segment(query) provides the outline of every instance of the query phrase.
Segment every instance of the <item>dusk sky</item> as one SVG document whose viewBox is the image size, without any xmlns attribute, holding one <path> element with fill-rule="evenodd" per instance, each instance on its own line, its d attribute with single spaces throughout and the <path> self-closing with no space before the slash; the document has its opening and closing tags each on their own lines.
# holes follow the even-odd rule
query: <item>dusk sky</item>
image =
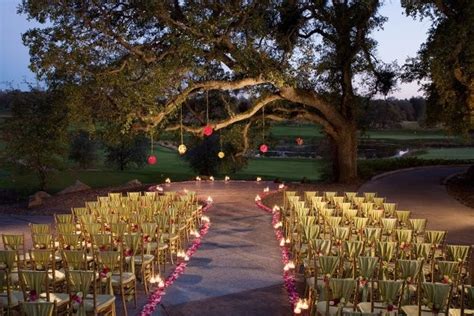
<svg viewBox="0 0 474 316">
<path fill-rule="evenodd" d="M 28 49 L 22 43 L 21 36 L 27 29 L 38 25 L 39 23 L 29 22 L 24 15 L 19 15 L 16 13 L 19 0 L 0 0 L 0 89 L 5 89 L 10 87 L 23 89 L 27 88 L 25 81 L 35 84 L 35 75 L 28 69 L 29 59 Z M 399 64 L 403 64 L 407 57 L 414 57 L 420 46 L 426 38 L 426 33 L 430 25 L 430 20 L 416 21 L 403 15 L 399 0 L 387 0 L 380 13 L 389 19 L 383 30 L 375 34 L 375 38 L 379 42 L 378 51 L 379 57 L 386 62 L 397 60 Z M 406 98 L 422 94 L 416 90 L 419 88 L 415 83 L 399 85 L 399 90 L 393 93 L 392 96 L 402 98 Z"/>
</svg>

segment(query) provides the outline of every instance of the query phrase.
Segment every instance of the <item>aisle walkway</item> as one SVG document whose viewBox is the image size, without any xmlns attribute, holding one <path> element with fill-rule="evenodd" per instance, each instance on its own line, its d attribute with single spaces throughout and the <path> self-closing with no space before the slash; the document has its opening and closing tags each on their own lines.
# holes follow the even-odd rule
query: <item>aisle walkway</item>
<svg viewBox="0 0 474 316">
<path fill-rule="evenodd" d="M 253 200 L 257 193 L 261 193 L 267 183 L 255 183 L 233 182 L 224 184 L 220 182 L 210 183 L 197 183 L 192 182 L 172 184 L 169 188 L 173 190 L 180 190 L 184 188 L 197 191 L 202 199 L 210 195 L 214 200 L 214 204 L 209 213 L 211 220 L 211 227 L 200 248 L 192 258 L 184 274 L 166 292 L 163 302 L 168 315 L 291 315 L 286 291 L 283 285 L 281 255 L 271 224 L 271 217 L 256 207 Z M 166 315 L 162 309 L 156 315 Z"/>
<path fill-rule="evenodd" d="M 447 193 L 446 188 L 442 182 L 448 176 L 465 171 L 468 167 L 450 166 L 435 166 L 433 167 L 426 167 L 396 172 L 366 183 L 360 188 L 359 192 L 377 192 L 378 196 L 386 197 L 388 201 L 397 203 L 399 209 L 412 211 L 412 218 L 428 218 L 428 229 L 448 230 L 447 241 L 453 243 L 470 244 L 474 244 L 474 209 L 465 206 L 456 200 Z"/>
</svg>

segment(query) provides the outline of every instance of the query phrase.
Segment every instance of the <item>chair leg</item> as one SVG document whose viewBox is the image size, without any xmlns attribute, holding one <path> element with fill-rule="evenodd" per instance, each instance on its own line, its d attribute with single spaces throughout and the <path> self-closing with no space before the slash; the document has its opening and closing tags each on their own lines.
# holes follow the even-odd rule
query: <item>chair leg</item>
<svg viewBox="0 0 474 316">
<path fill-rule="evenodd" d="M 127 316 L 128 316 L 127 306 L 126 305 L 125 294 L 125 290 L 122 284 L 120 287 L 121 296 L 124 310 L 124 315 Z"/>
</svg>

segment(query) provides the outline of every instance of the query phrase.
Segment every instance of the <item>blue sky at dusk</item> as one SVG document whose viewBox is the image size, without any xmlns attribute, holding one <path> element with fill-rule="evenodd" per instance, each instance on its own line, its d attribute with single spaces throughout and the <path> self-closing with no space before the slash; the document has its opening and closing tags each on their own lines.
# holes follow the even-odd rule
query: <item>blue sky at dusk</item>
<svg viewBox="0 0 474 316">
<path fill-rule="evenodd" d="M 24 15 L 19 15 L 16 13 L 19 0 L 0 0 L 0 89 L 11 88 L 27 89 L 26 81 L 35 84 L 35 75 L 28 69 L 29 59 L 28 49 L 22 44 L 21 35 L 29 28 L 40 25 L 32 21 L 28 21 Z M 399 0 L 387 0 L 381 11 L 381 14 L 389 18 L 383 30 L 376 33 L 375 38 L 379 42 L 378 51 L 378 57 L 387 63 L 396 60 L 402 65 L 406 58 L 415 56 L 420 45 L 426 38 L 426 33 L 430 25 L 430 20 L 416 21 L 403 15 Z M 399 85 L 399 90 L 391 94 L 395 97 L 406 98 L 420 94 L 418 87 L 415 83 Z"/>
</svg>

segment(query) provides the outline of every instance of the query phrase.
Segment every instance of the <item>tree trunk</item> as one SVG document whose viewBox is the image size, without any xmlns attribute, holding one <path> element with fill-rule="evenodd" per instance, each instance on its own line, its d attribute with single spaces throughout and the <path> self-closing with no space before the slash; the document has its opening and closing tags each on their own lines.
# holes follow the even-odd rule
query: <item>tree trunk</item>
<svg viewBox="0 0 474 316">
<path fill-rule="evenodd" d="M 357 130 L 355 126 L 350 126 L 338 133 L 337 139 L 334 139 L 334 156 L 333 160 L 334 168 L 334 177 L 338 182 L 345 183 L 351 183 L 356 181 L 358 177 L 357 176 Z"/>
</svg>

